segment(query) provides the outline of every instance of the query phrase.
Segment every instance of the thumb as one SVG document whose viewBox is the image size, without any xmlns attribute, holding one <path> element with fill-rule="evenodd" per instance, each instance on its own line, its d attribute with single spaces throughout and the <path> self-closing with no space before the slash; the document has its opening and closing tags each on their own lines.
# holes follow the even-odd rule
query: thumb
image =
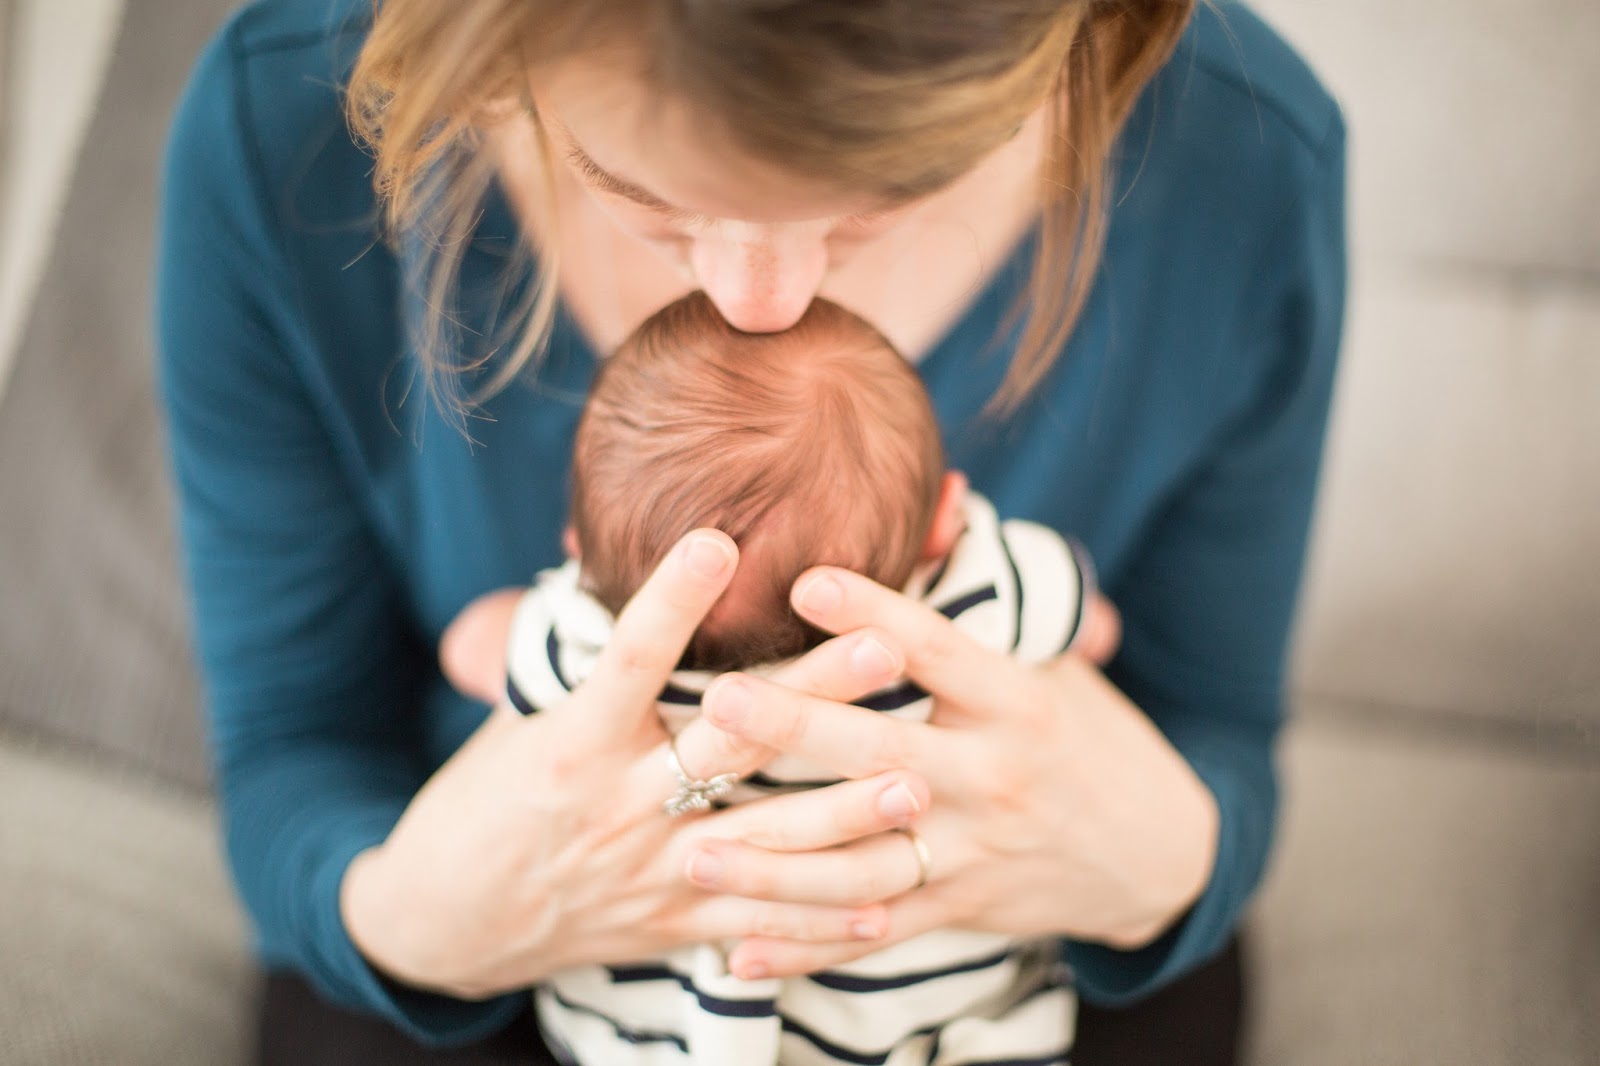
<svg viewBox="0 0 1600 1066">
<path fill-rule="evenodd" d="M 681 659 L 694 632 L 731 581 L 738 563 L 738 549 L 730 537 L 715 529 L 697 529 L 678 542 L 620 613 L 610 638 L 596 662 L 594 670 L 568 701 L 576 739 L 614 746 L 617 737 L 630 736 L 655 721 L 655 701 Z"/>
</svg>

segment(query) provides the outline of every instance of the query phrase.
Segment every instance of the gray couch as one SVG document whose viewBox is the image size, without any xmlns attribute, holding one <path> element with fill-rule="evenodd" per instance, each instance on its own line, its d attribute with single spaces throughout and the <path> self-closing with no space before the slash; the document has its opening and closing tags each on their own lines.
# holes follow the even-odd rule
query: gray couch
<svg viewBox="0 0 1600 1066">
<path fill-rule="evenodd" d="M 1250 1062 L 1263 1065 L 1600 1063 L 1600 371 L 1600 154 L 1587 104 L 1600 96 L 1600 8 L 1579 0 L 1531 0 L 1510 11 L 1490 2 L 1313 5 L 1277 0 L 1261 5 L 1312 58 L 1347 107 L 1352 131 L 1355 274 L 1348 340 L 1297 653 L 1293 720 L 1284 745 L 1285 808 L 1280 849 L 1253 914 Z M 149 378 L 146 270 L 158 145 L 186 64 L 229 5 L 221 0 L 131 0 L 50 257 L 0 408 L 0 959 L 0 1064 L 226 1064 L 246 1061 L 252 986 L 246 931 L 221 862 L 207 787 Z"/>
</svg>

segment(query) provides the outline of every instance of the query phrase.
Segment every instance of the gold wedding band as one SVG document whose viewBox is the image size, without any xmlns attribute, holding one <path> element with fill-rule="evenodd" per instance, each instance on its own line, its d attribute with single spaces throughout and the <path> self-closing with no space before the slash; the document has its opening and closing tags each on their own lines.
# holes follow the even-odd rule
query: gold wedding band
<svg viewBox="0 0 1600 1066">
<path fill-rule="evenodd" d="M 919 889 L 928 883 L 931 867 L 931 854 L 925 841 L 912 829 L 908 827 L 897 827 L 895 831 L 904 835 L 913 847 L 918 866 L 918 878 L 911 890 Z"/>
</svg>

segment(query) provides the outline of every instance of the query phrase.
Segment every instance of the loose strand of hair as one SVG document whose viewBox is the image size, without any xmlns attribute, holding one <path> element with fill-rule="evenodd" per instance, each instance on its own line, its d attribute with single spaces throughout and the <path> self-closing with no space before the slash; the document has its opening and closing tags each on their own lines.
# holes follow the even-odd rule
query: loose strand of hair
<svg viewBox="0 0 1600 1066">
<path fill-rule="evenodd" d="M 468 401 L 476 407 L 508 386 L 527 369 L 535 367 L 547 348 L 558 306 L 560 259 L 558 241 L 539 240 L 537 261 L 526 243 L 519 244 L 512 268 L 530 281 L 504 328 L 501 340 L 509 342 L 515 332 L 515 344 L 499 369 Z M 535 132 L 539 168 L 541 173 L 541 196 L 545 219 L 553 220 L 558 217 L 558 199 L 552 166 L 551 146 L 545 126 L 535 112 L 529 112 Z"/>
<path fill-rule="evenodd" d="M 1000 387 L 983 408 L 985 416 L 1002 419 L 1015 413 L 1057 362 L 1088 304 L 1097 277 L 1110 224 L 1110 192 L 1113 147 L 1143 88 L 1175 49 L 1194 5 L 1180 0 L 1159 0 L 1153 3 L 1106 6 L 1082 20 L 1050 104 L 1050 142 L 1040 178 L 1042 213 L 1029 282 L 1009 311 L 997 336 L 1006 336 L 1022 321 L 1024 331 Z"/>
</svg>

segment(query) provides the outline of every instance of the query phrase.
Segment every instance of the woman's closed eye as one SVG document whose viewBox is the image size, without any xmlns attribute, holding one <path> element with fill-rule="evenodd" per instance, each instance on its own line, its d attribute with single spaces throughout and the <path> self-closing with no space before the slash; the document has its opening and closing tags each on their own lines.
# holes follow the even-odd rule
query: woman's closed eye
<svg viewBox="0 0 1600 1066">
<path fill-rule="evenodd" d="M 620 179 L 601 168 L 580 148 L 572 144 L 566 151 L 567 158 L 590 188 L 607 196 L 616 197 L 643 208 L 665 221 L 681 225 L 708 225 L 712 220 L 704 216 L 672 206 L 632 183 Z"/>
<path fill-rule="evenodd" d="M 636 208 L 642 208 L 656 222 L 683 229 L 701 229 L 715 224 L 716 219 L 671 205 L 633 183 L 617 177 L 600 167 L 589 155 L 576 145 L 568 145 L 566 152 L 567 160 L 576 170 L 589 188 L 608 197 L 619 199 Z M 866 211 L 839 217 L 831 228 L 830 235 L 854 240 L 875 235 L 899 220 L 916 201 L 901 201 Z M 655 236 L 666 238 L 678 235 L 674 233 L 662 233 Z"/>
<path fill-rule="evenodd" d="M 846 239 L 864 239 L 876 236 L 900 222 L 916 202 L 912 201 L 897 204 L 841 218 L 829 236 Z"/>
</svg>

